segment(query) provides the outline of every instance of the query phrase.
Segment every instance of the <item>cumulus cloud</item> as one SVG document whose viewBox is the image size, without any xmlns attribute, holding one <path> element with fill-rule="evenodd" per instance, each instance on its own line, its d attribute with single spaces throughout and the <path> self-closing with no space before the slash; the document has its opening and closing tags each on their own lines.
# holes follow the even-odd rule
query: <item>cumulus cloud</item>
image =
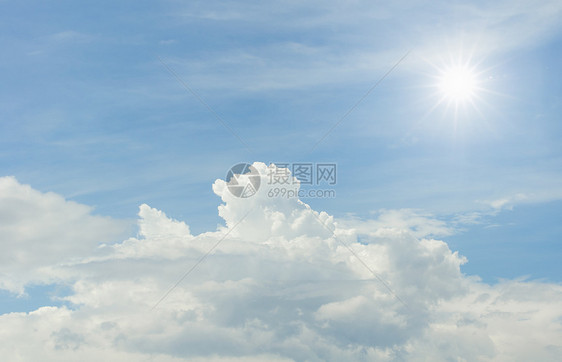
<svg viewBox="0 0 562 362">
<path fill-rule="evenodd" d="M 0 255 L 0 288 L 22 293 L 24 284 L 33 282 L 42 284 L 53 280 L 56 276 L 46 270 L 65 262 L 90 255 L 101 242 L 117 242 L 127 231 L 127 223 L 100 216 L 92 215 L 92 208 L 75 202 L 69 201 L 54 193 L 42 193 L 18 182 L 14 177 L 1 177 L 0 182 L 0 240 L 2 248 Z"/>
<path fill-rule="evenodd" d="M 409 210 L 385 212 L 375 220 L 338 220 L 324 212 L 316 211 L 297 199 L 267 197 L 268 185 L 263 175 L 262 186 L 254 196 L 244 199 L 233 197 L 223 179 L 214 182 L 213 191 L 223 200 L 218 210 L 226 226 L 194 236 L 188 226 L 147 205 L 140 205 L 138 235 L 117 243 L 94 241 L 101 236 L 85 226 L 98 219 L 89 214 L 85 206 L 67 202 L 59 196 L 39 193 L 10 179 L 5 180 L 17 195 L 32 194 L 30 210 L 50 197 L 59 201 L 44 204 L 64 213 L 76 207 L 84 213 L 73 222 L 51 225 L 53 232 L 64 236 L 71 227 L 91 233 L 83 237 L 91 252 L 85 256 L 64 238 L 50 240 L 58 250 L 70 250 L 57 258 L 31 259 L 26 268 L 33 270 L 49 265 L 48 272 L 60 275 L 59 269 L 64 268 L 72 293 L 64 298 L 69 306 L 55 307 L 46 306 L 28 313 L 8 313 L 0 316 L 0 353 L 10 360 L 155 360 L 159 361 L 202 360 L 235 361 L 450 360 L 556 360 L 562 351 L 561 309 L 562 289 L 560 285 L 521 280 L 505 281 L 493 286 L 463 275 L 461 267 L 467 260 L 435 237 L 452 231 L 449 227 L 427 215 Z M 10 219 L 12 223 L 24 223 L 30 216 L 23 211 Z M 265 176 L 269 168 L 264 164 L 255 162 L 255 166 Z M 70 259 L 61 266 L 63 256 Z M 4 270 L 18 267 L 13 263 Z"/>
</svg>

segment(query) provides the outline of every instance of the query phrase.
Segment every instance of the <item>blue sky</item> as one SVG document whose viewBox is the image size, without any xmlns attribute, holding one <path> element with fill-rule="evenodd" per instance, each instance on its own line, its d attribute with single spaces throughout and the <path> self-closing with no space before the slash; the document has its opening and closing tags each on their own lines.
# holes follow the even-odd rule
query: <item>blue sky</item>
<svg viewBox="0 0 562 362">
<path fill-rule="evenodd" d="M 95 207 L 100 214 L 133 219 L 140 203 L 146 202 L 190 223 L 194 230 L 203 231 L 221 221 L 214 216 L 217 203 L 209 184 L 238 161 L 288 162 L 306 161 L 339 163 L 338 199 L 308 201 L 338 216 L 348 213 L 364 215 L 379 209 L 416 208 L 447 218 L 459 213 L 490 212 L 486 203 L 520 194 L 530 195 L 525 201 L 513 204 L 519 217 L 509 210 L 498 211 L 498 221 L 530 226 L 538 209 L 547 218 L 560 213 L 561 179 L 561 76 L 559 62 L 562 52 L 561 30 L 548 14 L 529 14 L 530 20 L 478 16 L 477 5 L 445 4 L 431 8 L 405 5 L 401 11 L 360 4 L 321 7 L 291 3 L 279 10 L 257 3 L 194 3 L 187 5 L 172 1 L 156 3 L 85 3 L 78 6 L 69 2 L 2 4 L 2 43 L 5 50 L 1 63 L 2 85 L 2 172 L 43 191 L 53 191 Z M 554 261 L 548 269 L 525 267 L 520 261 L 530 253 L 536 257 L 559 254 L 557 224 L 539 226 L 551 230 L 542 241 L 521 245 L 518 252 L 497 254 L 482 276 L 487 279 L 523 275 L 560 281 L 560 268 Z M 443 103 L 431 111 L 441 96 L 434 91 L 439 68 L 450 66 L 451 61 L 469 62 L 481 75 L 483 89 L 473 105 L 465 105 L 457 115 Z M 168 63 L 251 147 L 251 153 L 166 71 L 158 57 Z M 409 49 L 410 56 L 361 103 L 311 154 L 312 145 Z M 478 260 L 482 251 L 467 234 L 455 243 L 459 250 Z M 499 222 L 492 217 L 467 227 L 468 231 Z M 501 239 L 517 238 L 517 234 L 505 227 Z M 551 201 L 546 208 L 536 204 Z"/>
<path fill-rule="evenodd" d="M 390 210 L 404 210 L 444 222 L 451 231 L 438 236 L 470 261 L 461 269 L 489 283 L 521 277 L 561 283 L 562 167 L 562 43 L 561 6 L 554 1 L 532 4 L 525 1 L 419 2 L 284 2 L 269 4 L 257 1 L 165 1 L 1 2 L 0 10 L 0 176 L 11 176 L 41 192 L 55 192 L 68 200 L 94 207 L 93 214 L 125 221 L 132 230 L 141 204 L 146 204 L 188 224 L 195 235 L 225 223 L 217 214 L 219 199 L 211 187 L 215 179 L 223 179 L 231 166 L 239 162 L 333 162 L 338 164 L 337 198 L 306 200 L 311 207 L 343 219 L 366 219 Z M 465 63 L 479 84 L 470 101 L 459 101 L 457 112 L 438 86 L 443 70 Z M 234 131 L 249 147 L 250 151 L 171 75 L 159 59 L 176 72 Z M 313 145 L 408 51 L 408 56 L 312 151 Z M 14 298 L 1 294 L 5 312 L 13 309 Z M 46 293 L 37 288 L 29 291 L 42 301 Z"/>
</svg>

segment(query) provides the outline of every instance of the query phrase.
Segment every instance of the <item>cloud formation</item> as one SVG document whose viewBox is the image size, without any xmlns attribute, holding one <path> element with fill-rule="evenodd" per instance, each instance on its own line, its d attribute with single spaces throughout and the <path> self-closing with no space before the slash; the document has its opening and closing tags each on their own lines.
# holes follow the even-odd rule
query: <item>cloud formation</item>
<svg viewBox="0 0 562 362">
<path fill-rule="evenodd" d="M 50 269 L 77 258 L 89 256 L 101 242 L 114 242 L 120 239 L 127 230 L 127 223 L 105 217 L 92 215 L 92 208 L 72 201 L 67 201 L 59 195 L 52 193 L 42 193 L 18 182 L 14 177 L 0 177 L 0 234 L 2 245 L 0 256 L 0 288 L 21 293 L 25 284 L 54 282 L 58 278 L 57 273 Z"/>
<path fill-rule="evenodd" d="M 375 220 L 340 221 L 324 212 L 317 212 L 297 199 L 268 198 L 266 178 L 256 196 L 242 200 L 231 195 L 224 180 L 216 180 L 212 190 L 223 200 L 218 211 L 227 226 L 193 236 L 188 225 L 144 204 L 139 207 L 138 235 L 114 244 L 107 239 L 117 221 L 90 215 L 90 208 L 70 202 L 57 195 L 40 193 L 9 178 L 1 179 L 2 200 L 13 201 L 3 206 L 1 237 L 3 249 L 14 255 L 26 255 L 25 264 L 3 263 L 2 288 L 13 285 L 10 278 L 25 268 L 30 276 L 41 274 L 44 281 L 52 280 L 72 286 L 72 293 L 64 298 L 67 306 L 46 306 L 28 313 L 8 313 L 0 316 L 0 354 L 9 360 L 135 360 L 299 361 L 444 360 L 555 360 L 562 352 L 561 285 L 511 279 L 492 286 L 480 282 L 477 278 L 464 276 L 460 268 L 467 260 L 434 236 L 447 234 L 452 230 L 442 223 L 409 210 L 384 212 Z M 187 275 L 187 271 L 213 249 L 212 253 Z M 264 163 L 253 164 L 263 173 L 268 169 Z M 20 225 L 39 225 L 32 232 Z M 21 245 L 11 251 L 16 239 Z M 23 284 L 34 279 L 21 278 Z M 170 290 L 166 298 L 156 304 Z"/>
</svg>

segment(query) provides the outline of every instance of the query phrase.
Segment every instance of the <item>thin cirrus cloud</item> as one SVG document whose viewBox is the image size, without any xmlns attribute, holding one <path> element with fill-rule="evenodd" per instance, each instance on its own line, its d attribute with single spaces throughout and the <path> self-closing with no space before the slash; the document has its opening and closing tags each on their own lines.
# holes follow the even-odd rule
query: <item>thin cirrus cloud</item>
<svg viewBox="0 0 562 362">
<path fill-rule="evenodd" d="M 461 356 L 467 360 L 555 360 L 562 353 L 559 300 L 562 296 L 561 285 L 519 280 L 505 280 L 493 286 L 462 274 L 460 267 L 468 260 L 431 235 L 445 235 L 455 231 L 446 224 L 410 210 L 387 210 L 373 220 L 338 220 L 324 212 L 318 212 L 298 200 L 268 197 L 265 177 L 257 194 L 245 200 L 232 196 L 223 180 L 216 180 L 212 188 L 222 201 L 218 212 L 227 225 L 193 236 L 188 225 L 144 204 L 140 206 L 137 235 L 120 242 L 112 242 L 122 231 L 120 221 L 92 215 L 89 207 L 64 200 L 60 195 L 39 192 L 10 178 L 1 178 L 0 188 L 3 210 L 1 237 L 4 249 L 32 244 L 34 234 L 43 235 L 47 248 L 34 243 L 28 252 L 24 284 L 55 280 L 72 288 L 71 294 L 62 298 L 69 306 L 45 306 L 28 313 L 5 313 L 0 316 L 0 354 L 9 360 L 153 360 L 164 361 L 201 360 L 233 361 L 244 360 L 428 360 L 444 360 Z M 4 264 L 2 280 L 22 272 L 22 265 Z M 213 252 L 188 275 L 184 273 L 214 247 Z M 253 163 L 258 170 L 267 171 L 266 164 Z M 24 252 L 16 248 L 11 251 L 12 258 Z M 186 277 L 170 290 L 181 274 Z"/>
<path fill-rule="evenodd" d="M 240 23 L 247 27 L 260 25 L 260 31 L 272 37 L 252 37 L 253 42 L 242 42 L 214 53 L 212 49 L 205 49 L 203 60 L 200 54 L 174 61 L 182 74 L 187 74 L 193 84 L 209 89 L 214 89 L 256 92 L 292 89 L 299 90 L 310 87 L 362 82 L 368 72 L 381 71 L 407 50 L 413 49 L 416 55 L 407 61 L 412 65 L 424 67 L 426 60 L 435 63 L 451 56 L 463 55 L 465 61 L 472 57 L 489 57 L 518 49 L 535 46 L 556 33 L 562 8 L 558 1 L 548 1 L 537 4 L 521 1 L 507 1 L 479 4 L 465 4 L 441 2 L 428 6 L 425 2 L 413 1 L 406 4 L 367 5 L 359 3 L 315 6 L 291 1 L 284 3 L 283 8 L 272 8 L 270 4 L 251 2 L 209 3 L 204 7 L 191 4 L 183 5 L 171 15 L 177 22 L 176 26 L 197 20 L 219 22 L 230 25 Z M 300 41 L 291 40 L 291 34 L 305 30 L 312 32 Z M 249 35 L 240 30 L 239 38 L 244 39 Z"/>
</svg>

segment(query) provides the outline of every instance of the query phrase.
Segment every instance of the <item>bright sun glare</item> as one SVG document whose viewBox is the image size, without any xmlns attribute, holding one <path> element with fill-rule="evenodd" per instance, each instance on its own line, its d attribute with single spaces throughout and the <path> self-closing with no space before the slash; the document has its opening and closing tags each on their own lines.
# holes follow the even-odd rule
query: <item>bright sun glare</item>
<svg viewBox="0 0 562 362">
<path fill-rule="evenodd" d="M 440 78 L 439 87 L 444 96 L 454 101 L 462 101 L 469 100 L 473 97 L 476 90 L 476 77 L 474 73 L 471 69 L 464 67 L 455 67 L 445 70 Z"/>
<path fill-rule="evenodd" d="M 488 70 L 482 70 L 477 66 L 481 63 L 474 63 L 469 60 L 464 60 L 460 57 L 456 60 L 451 56 L 448 63 L 444 58 L 439 64 L 430 64 L 435 72 L 431 77 L 433 81 L 429 87 L 433 89 L 431 96 L 436 98 L 436 102 L 428 112 L 428 114 L 432 112 L 440 106 L 446 114 L 452 111 L 455 122 L 468 117 L 474 120 L 474 112 L 481 114 L 480 107 L 486 104 L 485 95 L 491 92 L 485 87 L 491 76 L 486 76 Z"/>
<path fill-rule="evenodd" d="M 445 70 L 440 77 L 439 87 L 444 97 L 456 102 L 469 100 L 474 97 L 477 85 L 475 72 L 466 67 L 458 66 Z"/>
</svg>

